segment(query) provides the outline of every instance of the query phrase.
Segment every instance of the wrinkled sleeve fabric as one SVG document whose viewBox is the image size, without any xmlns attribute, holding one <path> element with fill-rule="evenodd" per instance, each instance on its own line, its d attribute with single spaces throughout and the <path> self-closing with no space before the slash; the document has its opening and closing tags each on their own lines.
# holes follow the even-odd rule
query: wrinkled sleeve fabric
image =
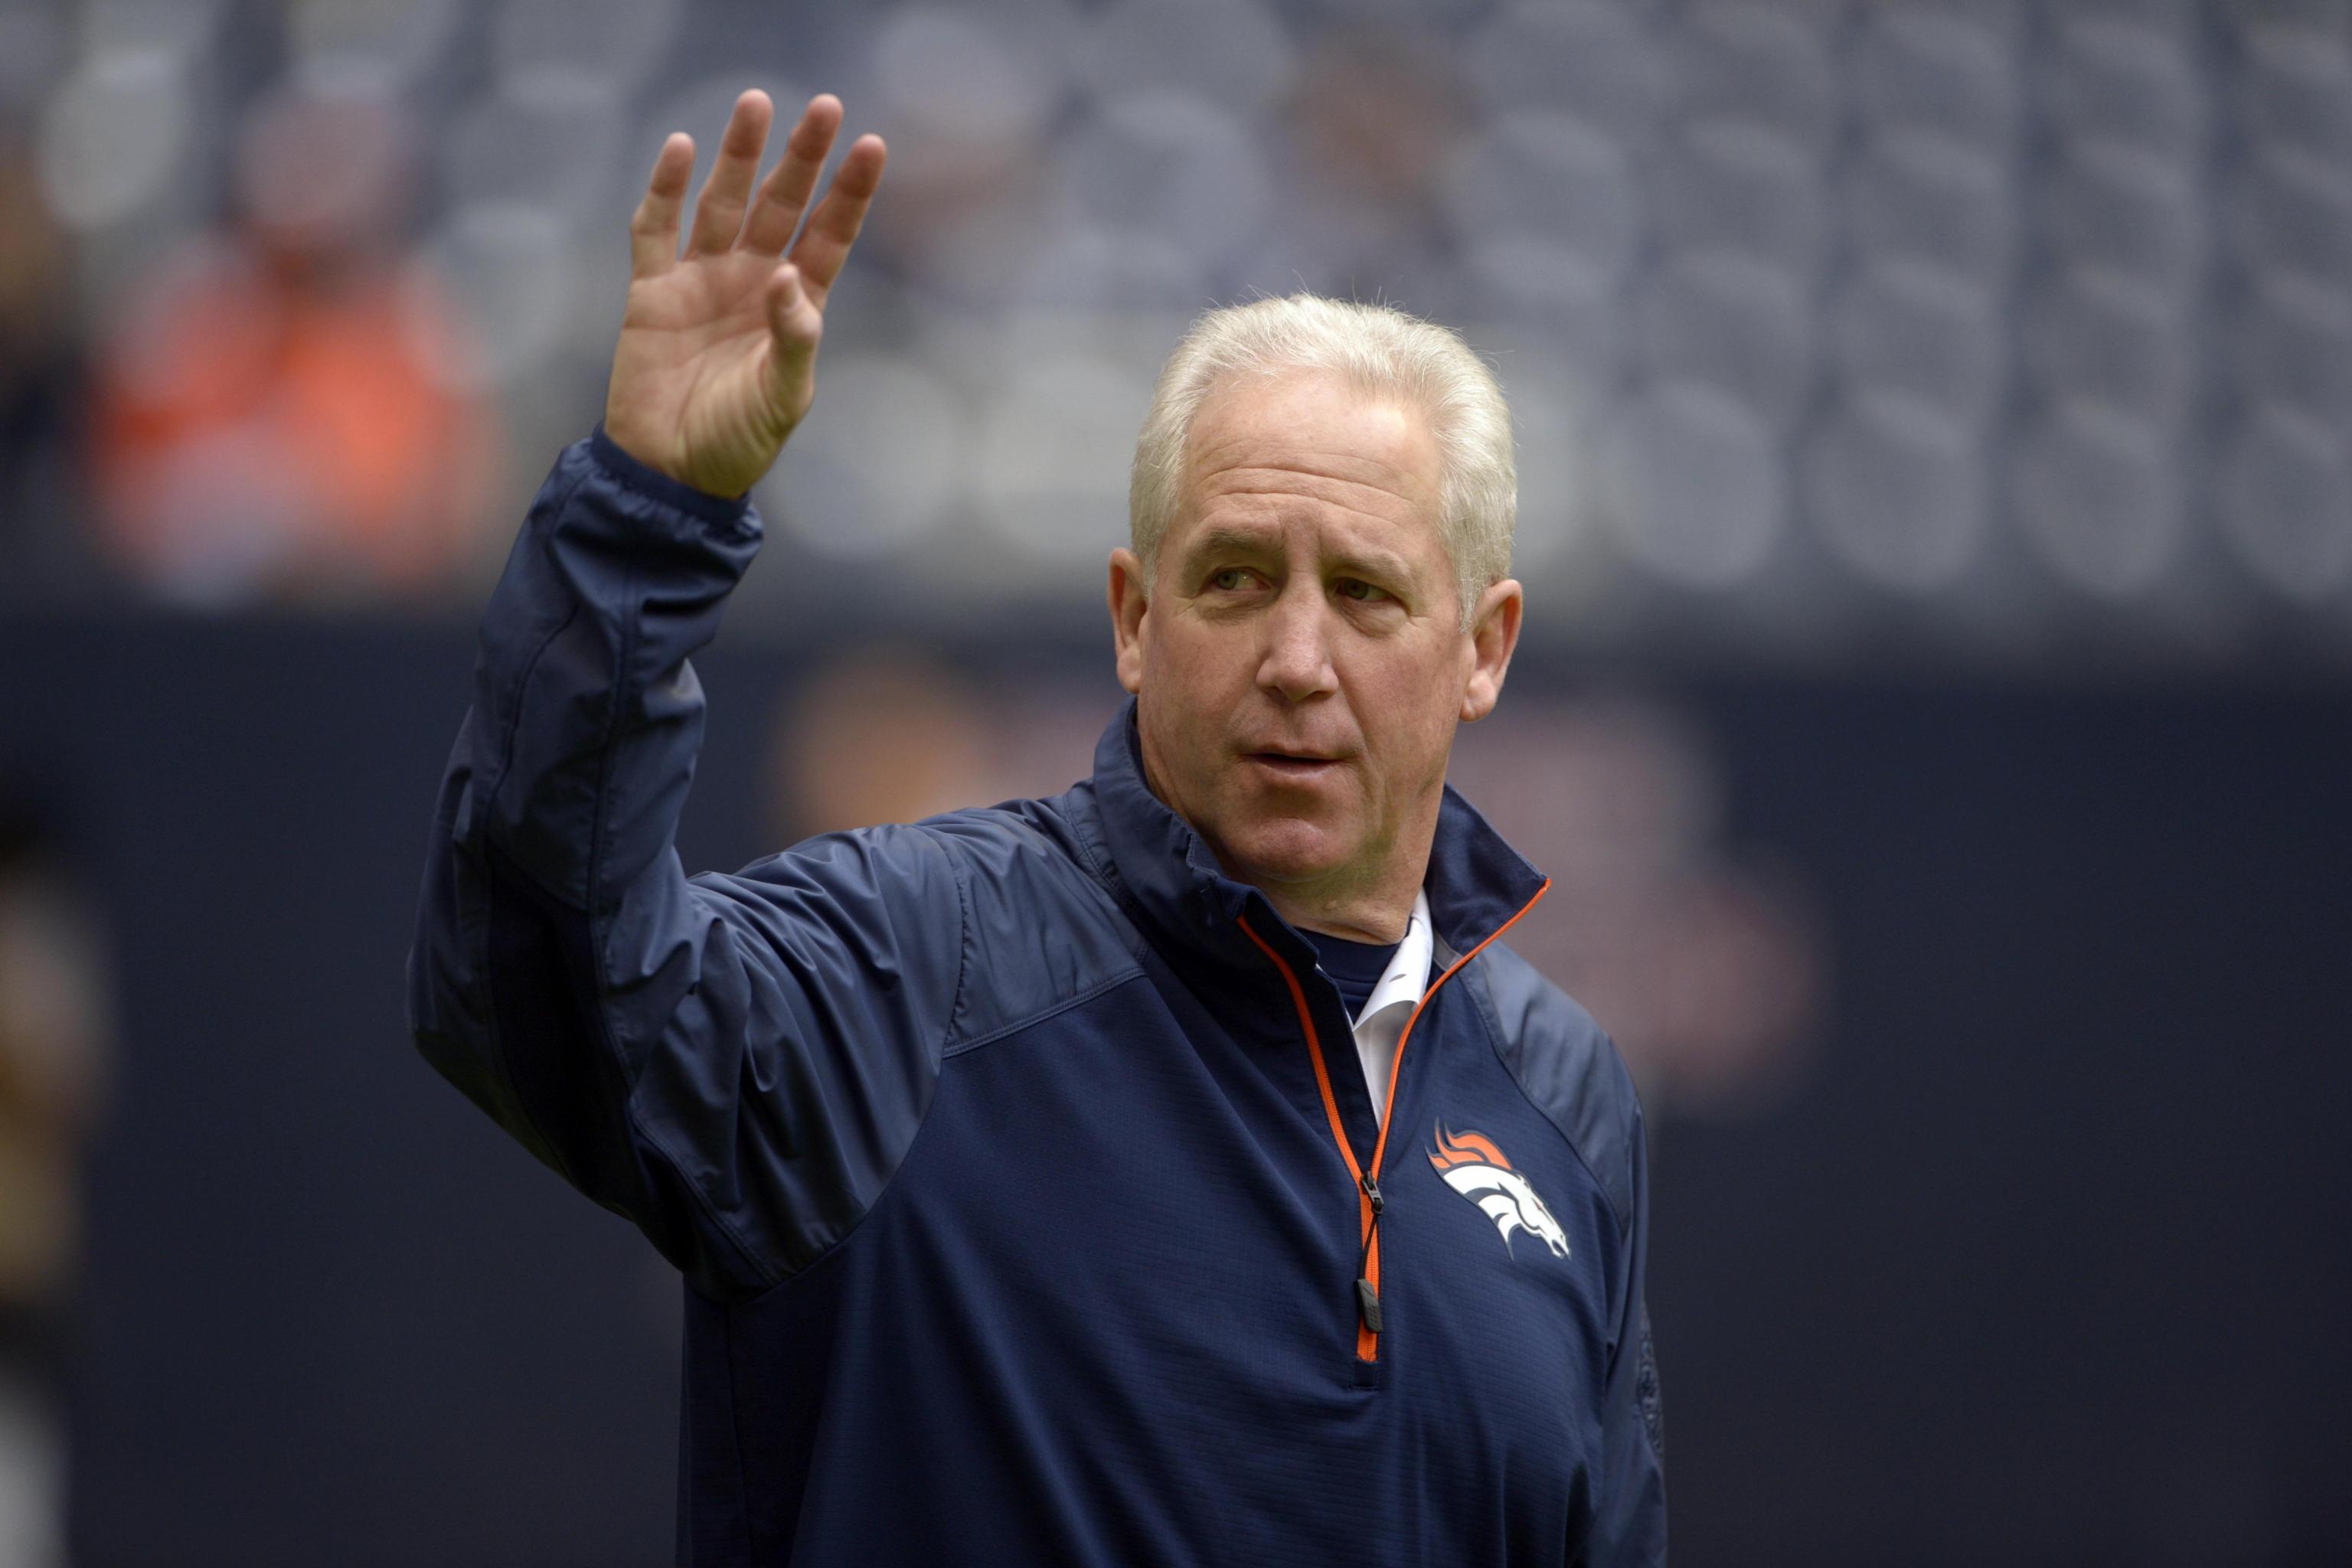
<svg viewBox="0 0 2352 1568">
<path fill-rule="evenodd" d="M 1595 1516 L 1583 1548 L 1573 1560 L 1588 1568 L 1659 1568 L 1666 1562 L 1666 1519 L 1664 1469 L 1664 1435 L 1661 1396 L 1645 1297 L 1646 1260 L 1649 1223 L 1646 1140 L 1643 1117 L 1629 1079 L 1622 1088 L 1631 1120 L 1625 1155 L 1630 1170 L 1630 1217 L 1623 1238 L 1619 1300 L 1614 1305 L 1612 1354 L 1602 1403 L 1601 1462 Z"/>
<path fill-rule="evenodd" d="M 709 641 L 761 535 L 751 507 L 692 490 L 635 461 L 599 431 L 563 451 L 537 497 L 484 616 L 473 694 L 438 795 L 408 974 L 409 1024 L 425 1058 L 540 1159 L 592 1198 L 633 1220 L 698 1289 L 719 1299 L 753 1294 L 797 1272 L 847 1231 L 880 1194 L 927 1109 L 963 970 L 969 898 L 949 843 L 918 826 L 823 835 L 732 875 L 685 876 L 673 843 L 703 731 L 706 702 L 688 656 Z"/>
</svg>

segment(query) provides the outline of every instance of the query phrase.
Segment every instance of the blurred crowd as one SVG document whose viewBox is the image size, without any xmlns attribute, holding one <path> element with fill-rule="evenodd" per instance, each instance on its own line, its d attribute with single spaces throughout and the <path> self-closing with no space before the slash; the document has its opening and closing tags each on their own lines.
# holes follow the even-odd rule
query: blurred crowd
<svg viewBox="0 0 2352 1568">
<path fill-rule="evenodd" d="M 707 143 L 741 86 L 768 87 L 789 114 L 821 88 L 893 147 L 887 189 L 834 310 L 817 411 L 759 498 L 777 533 L 738 626 L 856 591 L 906 616 L 1096 616 L 1102 557 L 1123 529 L 1126 464 L 1154 370 L 1185 320 L 1209 303 L 1302 287 L 1388 300 L 1462 328 L 1499 369 L 1520 423 L 1522 574 L 1536 640 L 1819 664 L 1906 649 L 2024 668 L 2072 668 L 2084 654 L 2164 663 L 2342 662 L 2352 626 L 2352 26 L 2344 0 L 1919 0 L 1898 6 L 1819 0 L 991 0 L 788 10 L 737 0 L 0 0 L 0 604 L 137 596 L 219 609 L 269 603 L 469 610 L 554 449 L 593 422 L 626 273 L 623 225 L 662 134 L 685 128 Z"/>
</svg>

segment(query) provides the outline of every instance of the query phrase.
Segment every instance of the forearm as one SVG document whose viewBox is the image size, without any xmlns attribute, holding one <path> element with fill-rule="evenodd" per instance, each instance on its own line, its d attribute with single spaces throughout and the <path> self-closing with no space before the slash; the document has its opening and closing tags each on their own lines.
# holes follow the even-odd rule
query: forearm
<svg viewBox="0 0 2352 1568">
<path fill-rule="evenodd" d="M 652 472 L 599 435 L 566 448 L 539 494 L 484 616 L 467 744 L 451 765 L 467 773 L 467 796 L 456 803 L 455 846 L 461 853 L 495 847 L 550 896 L 583 913 L 607 911 L 672 843 L 701 737 L 705 701 L 688 657 L 715 636 L 725 600 L 759 543 L 760 521 L 742 502 L 713 499 Z"/>
<path fill-rule="evenodd" d="M 756 549 L 760 525 L 745 507 L 687 491 L 593 437 L 565 449 L 537 497 L 484 616 L 473 698 L 446 772 L 431 837 L 408 977 L 411 1029 L 427 1059 L 542 1161 L 597 1201 L 629 1215 L 674 1252 L 703 1246 L 695 1215 L 677 1209 L 681 1189 L 656 1170 L 633 1103 L 646 1049 L 668 1031 L 680 996 L 702 979 L 701 920 L 672 845 L 701 735 L 705 705 L 688 656 L 715 635 L 725 597 Z M 706 1258 L 698 1273 L 729 1274 L 738 1260 Z"/>
</svg>

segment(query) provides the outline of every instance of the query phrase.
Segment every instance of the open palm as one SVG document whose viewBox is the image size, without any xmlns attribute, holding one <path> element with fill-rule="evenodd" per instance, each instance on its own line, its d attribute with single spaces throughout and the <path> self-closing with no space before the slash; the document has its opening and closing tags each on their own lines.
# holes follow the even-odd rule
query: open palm
<svg viewBox="0 0 2352 1568">
<path fill-rule="evenodd" d="M 852 146 L 796 242 L 793 242 L 842 120 L 842 104 L 829 93 L 812 99 L 772 174 L 757 182 L 773 106 L 755 89 L 737 99 L 680 255 L 680 219 L 696 153 L 691 137 L 677 132 L 666 141 L 631 225 L 633 273 L 609 384 L 604 422 L 607 436 L 632 456 L 669 476 L 716 496 L 739 497 L 762 476 L 811 405 L 824 300 L 848 254 L 880 182 L 887 152 L 879 136 L 862 136 Z"/>
</svg>

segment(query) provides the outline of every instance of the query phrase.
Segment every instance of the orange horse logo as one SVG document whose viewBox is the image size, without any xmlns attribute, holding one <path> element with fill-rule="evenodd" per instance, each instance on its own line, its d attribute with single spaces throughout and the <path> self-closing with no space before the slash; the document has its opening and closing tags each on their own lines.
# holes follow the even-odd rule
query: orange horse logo
<svg viewBox="0 0 2352 1568">
<path fill-rule="evenodd" d="M 1440 1125 L 1436 1130 L 1436 1146 L 1427 1158 L 1447 1184 L 1475 1204 L 1495 1222 L 1508 1252 L 1513 1230 L 1524 1230 L 1540 1238 L 1556 1256 L 1567 1258 L 1570 1250 L 1565 1233 L 1541 1200 L 1491 1140 L 1475 1131 L 1450 1133 Z"/>
</svg>

